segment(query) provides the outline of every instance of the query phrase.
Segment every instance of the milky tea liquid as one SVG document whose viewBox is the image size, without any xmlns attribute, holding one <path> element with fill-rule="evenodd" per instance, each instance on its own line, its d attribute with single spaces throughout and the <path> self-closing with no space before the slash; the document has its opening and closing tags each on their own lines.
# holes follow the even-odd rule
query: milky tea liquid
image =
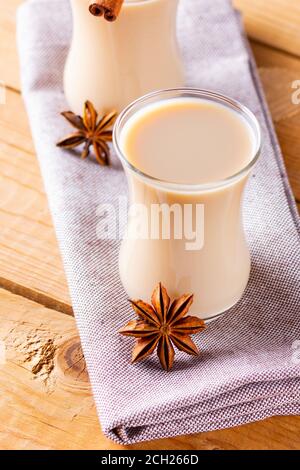
<svg viewBox="0 0 300 470">
<path fill-rule="evenodd" d="M 257 151 L 254 132 L 242 114 L 222 104 L 205 99 L 180 97 L 148 104 L 129 117 L 120 134 L 120 148 L 126 160 L 134 169 L 125 166 L 129 183 L 131 203 L 143 204 L 147 208 L 148 218 L 153 233 L 157 233 L 153 224 L 157 224 L 161 219 L 151 220 L 151 205 L 156 204 L 178 205 L 183 211 L 187 204 L 191 209 L 184 216 L 196 219 L 196 209 L 198 205 L 203 207 L 203 220 L 190 220 L 193 230 L 198 223 L 198 230 L 203 232 L 202 246 L 198 249 L 187 249 L 187 238 L 176 239 L 172 231 L 175 223 L 171 216 L 171 239 L 163 239 L 160 229 L 160 239 L 124 239 L 120 254 L 120 273 L 123 284 L 130 298 L 141 298 L 148 301 L 155 285 L 160 281 L 166 286 L 171 297 L 187 293 L 195 293 L 191 313 L 208 319 L 218 315 L 232 306 L 240 299 L 248 281 L 250 268 L 250 258 L 243 231 L 241 212 L 241 199 L 249 171 L 241 171 L 249 165 Z M 137 210 L 135 216 L 129 218 L 129 225 L 143 224 L 142 216 Z M 229 181 L 223 181 L 239 173 L 243 173 Z M 136 170 L 149 176 L 140 176 Z"/>
</svg>

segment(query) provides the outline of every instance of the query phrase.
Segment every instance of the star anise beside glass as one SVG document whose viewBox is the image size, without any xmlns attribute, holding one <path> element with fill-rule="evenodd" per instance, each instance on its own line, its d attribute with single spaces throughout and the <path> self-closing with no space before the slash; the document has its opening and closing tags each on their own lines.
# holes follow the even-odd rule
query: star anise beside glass
<svg viewBox="0 0 300 470">
<path fill-rule="evenodd" d="M 160 282 L 153 292 L 151 299 L 152 305 L 148 304 L 141 300 L 130 300 L 131 304 L 138 318 L 132 320 L 124 327 L 119 331 L 122 335 L 135 337 L 137 341 L 132 354 L 132 363 L 140 361 L 151 355 L 156 348 L 161 365 L 167 371 L 171 369 L 173 365 L 175 354 L 174 346 L 179 350 L 191 355 L 198 355 L 199 351 L 197 347 L 190 336 L 204 330 L 205 326 L 203 319 L 193 316 L 186 316 L 190 308 L 193 301 L 193 295 L 189 294 L 183 295 L 179 298 L 174 300 L 170 306 L 170 299 L 165 289 Z"/>
<path fill-rule="evenodd" d="M 84 108 L 84 113 L 82 117 L 70 111 L 61 113 L 70 124 L 77 129 L 77 131 L 69 135 L 57 143 L 57 146 L 66 149 L 72 149 L 80 145 L 84 144 L 84 148 L 80 156 L 84 159 L 89 156 L 91 147 L 92 145 L 97 162 L 102 165 L 108 165 L 110 151 L 107 142 L 112 141 L 112 132 L 111 128 L 117 115 L 115 111 L 110 112 L 99 119 L 94 106 L 90 101 L 86 101 Z"/>
</svg>

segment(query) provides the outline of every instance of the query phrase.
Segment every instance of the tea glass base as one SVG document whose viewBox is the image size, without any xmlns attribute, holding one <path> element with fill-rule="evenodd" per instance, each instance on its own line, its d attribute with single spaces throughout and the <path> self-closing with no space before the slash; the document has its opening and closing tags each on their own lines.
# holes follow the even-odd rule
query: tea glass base
<svg viewBox="0 0 300 470">
<path fill-rule="evenodd" d="M 233 307 L 237 304 L 240 299 L 238 299 L 231 305 L 224 310 L 209 317 L 205 318 L 202 317 L 203 320 L 205 324 L 208 324 L 220 318 L 224 315 Z M 201 315 L 198 316 L 201 318 Z"/>
</svg>

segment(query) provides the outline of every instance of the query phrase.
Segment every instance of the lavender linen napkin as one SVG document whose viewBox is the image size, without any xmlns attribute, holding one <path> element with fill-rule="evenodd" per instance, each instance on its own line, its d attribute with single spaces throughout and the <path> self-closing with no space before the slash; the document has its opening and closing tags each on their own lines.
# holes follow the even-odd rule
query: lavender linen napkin
<svg viewBox="0 0 300 470">
<path fill-rule="evenodd" d="M 179 353 L 172 373 L 161 371 L 156 356 L 136 366 L 130 365 L 131 340 L 115 333 L 132 315 L 118 276 L 118 259 L 119 241 L 100 241 L 96 235 L 98 204 L 108 202 L 117 205 L 119 196 L 127 193 L 125 177 L 115 156 L 111 168 L 101 168 L 92 161 L 83 161 L 55 147 L 55 142 L 70 130 L 58 113 L 67 108 L 62 89 L 62 72 L 70 40 L 71 20 L 69 3 L 64 0 L 29 0 L 20 9 L 18 15 L 18 40 L 21 62 L 23 89 L 33 135 L 72 297 L 74 310 L 102 427 L 106 435 L 119 442 L 128 444 L 140 441 L 235 426 L 275 415 L 297 414 L 300 410 L 300 368 L 295 341 L 300 340 L 299 221 L 288 184 L 280 153 L 258 77 L 236 14 L 227 0 L 181 0 L 178 30 L 187 72 L 187 84 L 225 93 L 247 104 L 260 120 L 264 137 L 264 151 L 247 188 L 244 211 L 246 230 L 252 253 L 252 274 L 247 290 L 241 301 L 221 319 L 211 324 L 205 333 L 196 337 L 203 354 L 197 359 Z"/>
</svg>

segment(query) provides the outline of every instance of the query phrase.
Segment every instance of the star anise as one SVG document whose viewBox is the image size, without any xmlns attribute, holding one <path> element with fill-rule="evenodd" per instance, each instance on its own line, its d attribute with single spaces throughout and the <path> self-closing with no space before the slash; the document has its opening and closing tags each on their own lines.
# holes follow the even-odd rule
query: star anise
<svg viewBox="0 0 300 470">
<path fill-rule="evenodd" d="M 173 345 L 179 350 L 191 355 L 198 355 L 199 351 L 197 347 L 190 336 L 204 330 L 205 326 L 204 321 L 197 317 L 186 315 L 193 301 L 193 294 L 187 294 L 183 295 L 179 298 L 174 300 L 170 307 L 170 299 L 165 289 L 160 282 L 153 292 L 151 300 L 152 305 L 148 304 L 141 300 L 130 300 L 132 306 L 139 319 L 132 320 L 118 332 L 126 336 L 132 336 L 138 339 L 133 351 L 132 356 L 132 363 L 140 361 L 151 355 L 157 347 L 158 356 L 163 369 L 170 370 L 173 365 L 175 353 Z"/>
<path fill-rule="evenodd" d="M 98 114 L 90 101 L 86 101 L 84 108 L 84 113 L 83 117 L 77 115 L 70 111 L 61 113 L 72 125 L 78 130 L 57 143 L 57 146 L 62 148 L 71 149 L 83 144 L 84 146 L 81 156 L 84 159 L 88 157 L 90 153 L 90 147 L 93 146 L 96 159 L 102 165 L 109 165 L 109 147 L 107 143 L 112 140 L 112 130 L 110 130 L 115 120 L 117 113 L 113 111 L 105 115 L 99 119 Z"/>
</svg>

